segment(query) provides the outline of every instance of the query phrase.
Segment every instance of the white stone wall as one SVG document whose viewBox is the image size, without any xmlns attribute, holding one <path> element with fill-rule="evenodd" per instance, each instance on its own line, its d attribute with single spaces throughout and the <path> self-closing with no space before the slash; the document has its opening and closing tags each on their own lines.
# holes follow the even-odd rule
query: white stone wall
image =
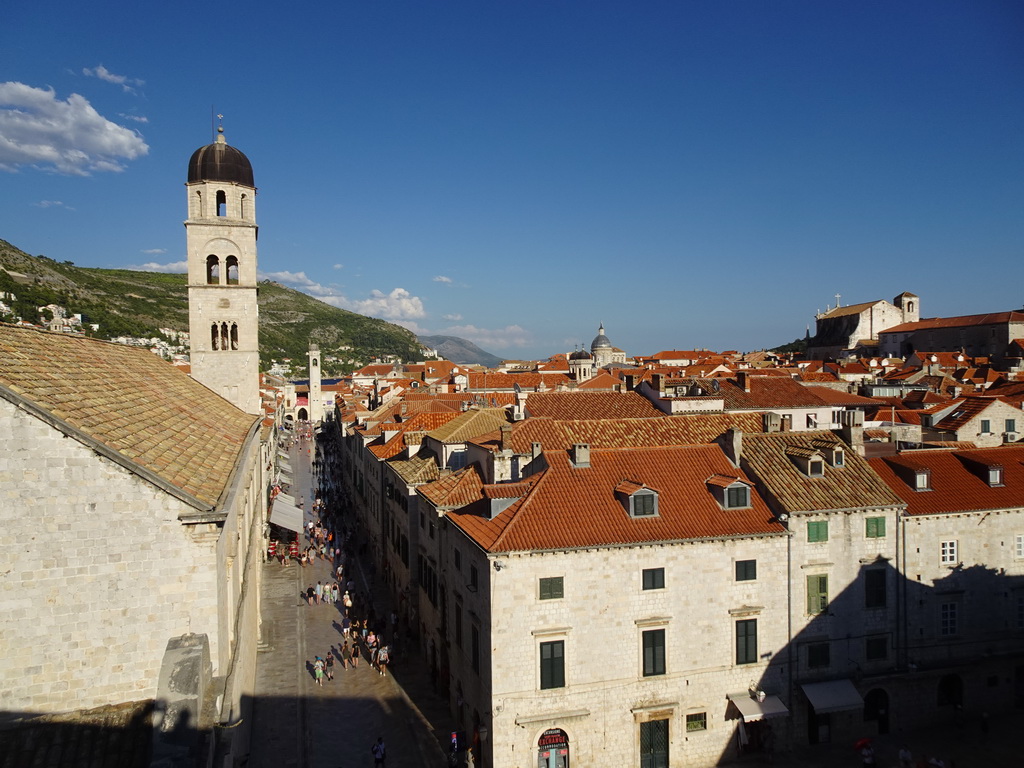
<svg viewBox="0 0 1024 768">
<path fill-rule="evenodd" d="M 569 735 L 572 761 L 587 765 L 638 765 L 640 720 L 668 717 L 672 765 L 713 765 L 733 748 L 737 720 L 727 719 L 727 694 L 745 691 L 752 681 L 768 692 L 785 696 L 783 675 L 769 667 L 772 657 L 786 646 L 786 592 L 778 588 L 785 566 L 785 537 L 777 537 L 501 557 L 502 570 L 489 569 L 492 628 L 488 644 L 493 707 L 490 742 L 495 768 L 536 765 L 536 740 L 546 728 L 559 727 Z M 540 690 L 539 646 L 550 640 L 565 640 L 565 688 Z M 662 628 L 666 629 L 666 675 L 643 677 L 642 632 Z M 758 663 L 736 665 L 735 622 L 739 618 L 758 619 Z M 563 599 L 539 600 L 539 578 L 562 575 L 565 594 Z M 665 568 L 665 589 L 642 590 L 642 569 Z M 756 559 L 759 577 L 752 581 L 735 581 L 736 560 Z M 686 732 L 686 715 L 706 712 L 707 731 Z"/>
<path fill-rule="evenodd" d="M 195 510 L 9 403 L 0 400 L 0 521 L 5 543 L 0 550 L 0 696 L 6 711 L 44 712 L 78 709 L 154 696 L 160 664 L 168 638 L 189 632 L 208 634 L 213 658 L 219 657 L 218 600 L 215 526 L 184 526 L 177 520 L 180 513 Z"/>
</svg>

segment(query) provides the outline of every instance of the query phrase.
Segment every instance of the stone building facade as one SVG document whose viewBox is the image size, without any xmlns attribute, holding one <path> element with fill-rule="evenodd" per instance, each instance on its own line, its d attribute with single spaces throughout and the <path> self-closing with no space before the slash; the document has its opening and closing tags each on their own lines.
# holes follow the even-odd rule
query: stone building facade
<svg viewBox="0 0 1024 768">
<path fill-rule="evenodd" d="M 912 293 L 904 292 L 890 302 L 883 300 L 836 307 L 816 316 L 816 331 L 814 336 L 808 340 L 807 358 L 812 360 L 837 359 L 852 354 L 862 357 L 879 354 L 880 333 L 899 324 L 917 322 L 920 317 L 920 299 Z"/>
</svg>

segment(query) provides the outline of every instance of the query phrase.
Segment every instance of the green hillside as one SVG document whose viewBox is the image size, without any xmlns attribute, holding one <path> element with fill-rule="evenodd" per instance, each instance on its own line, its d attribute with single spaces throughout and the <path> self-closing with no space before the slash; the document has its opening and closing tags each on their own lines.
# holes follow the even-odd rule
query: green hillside
<svg viewBox="0 0 1024 768">
<path fill-rule="evenodd" d="M 83 322 L 100 324 L 96 336 L 106 339 L 124 335 L 145 337 L 160 336 L 159 328 L 188 331 L 187 284 L 185 275 L 76 267 L 72 262 L 57 262 L 42 256 L 31 256 L 0 239 L 0 293 L 14 293 L 13 314 L 35 322 L 41 317 L 37 307 L 53 304 L 61 305 L 71 314 L 82 314 Z M 393 355 L 406 362 L 420 358 L 420 346 L 414 334 L 400 326 L 330 306 L 308 295 L 267 280 L 259 285 L 261 368 L 269 368 L 271 360 L 293 359 L 304 368 L 310 341 L 320 345 L 324 375 L 339 375 L 378 356 Z"/>
</svg>

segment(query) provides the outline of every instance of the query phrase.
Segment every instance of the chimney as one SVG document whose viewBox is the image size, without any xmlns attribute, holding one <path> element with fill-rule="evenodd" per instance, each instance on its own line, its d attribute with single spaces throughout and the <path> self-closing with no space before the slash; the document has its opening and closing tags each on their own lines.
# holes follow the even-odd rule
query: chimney
<svg viewBox="0 0 1024 768">
<path fill-rule="evenodd" d="M 510 451 L 512 447 L 511 444 L 511 440 L 512 426 L 509 424 L 503 424 L 500 428 L 500 438 L 499 449 L 502 451 Z"/>
<path fill-rule="evenodd" d="M 542 454 L 542 446 L 541 442 L 532 442 L 531 448 L 532 458 L 535 459 Z"/>
<path fill-rule="evenodd" d="M 583 443 L 573 444 L 571 451 L 571 460 L 574 468 L 590 468 L 590 448 L 589 444 Z"/>
<path fill-rule="evenodd" d="M 737 372 L 736 376 L 737 384 L 746 392 L 750 393 L 750 378 L 747 372 L 742 370 Z"/>
<path fill-rule="evenodd" d="M 723 436 L 723 449 L 733 465 L 738 468 L 742 455 L 742 431 L 735 427 L 731 427 Z"/>
<path fill-rule="evenodd" d="M 853 411 L 845 411 L 840 415 L 841 423 L 840 436 L 850 447 L 853 450 L 861 456 L 865 456 L 863 417 L 864 415 L 862 411 L 857 410 Z"/>
</svg>

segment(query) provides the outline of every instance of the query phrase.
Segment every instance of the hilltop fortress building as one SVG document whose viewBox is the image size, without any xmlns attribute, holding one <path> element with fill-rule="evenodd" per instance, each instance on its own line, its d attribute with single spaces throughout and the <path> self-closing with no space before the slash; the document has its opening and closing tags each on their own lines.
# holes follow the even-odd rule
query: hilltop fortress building
<svg viewBox="0 0 1024 768">
<path fill-rule="evenodd" d="M 879 336 L 881 332 L 898 325 L 915 322 L 920 319 L 920 299 L 914 294 L 905 291 L 893 299 L 892 303 L 882 300 L 836 307 L 816 316 L 816 334 L 808 341 L 807 358 L 812 359 L 837 359 L 852 354 L 860 356 L 874 356 L 878 354 Z"/>
</svg>

